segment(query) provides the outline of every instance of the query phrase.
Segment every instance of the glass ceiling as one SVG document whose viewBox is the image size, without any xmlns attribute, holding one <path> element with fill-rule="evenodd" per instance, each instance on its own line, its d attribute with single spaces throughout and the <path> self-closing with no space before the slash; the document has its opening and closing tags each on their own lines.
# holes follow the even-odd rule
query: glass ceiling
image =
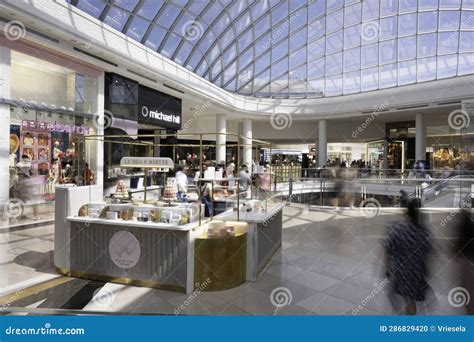
<svg viewBox="0 0 474 342">
<path fill-rule="evenodd" d="M 303 98 L 351 94 L 447 78 L 474 73 L 474 0 L 213 0 L 209 1 L 201 0 L 67 0 L 76 7 L 228 91 L 250 96 L 280 98 Z"/>
</svg>

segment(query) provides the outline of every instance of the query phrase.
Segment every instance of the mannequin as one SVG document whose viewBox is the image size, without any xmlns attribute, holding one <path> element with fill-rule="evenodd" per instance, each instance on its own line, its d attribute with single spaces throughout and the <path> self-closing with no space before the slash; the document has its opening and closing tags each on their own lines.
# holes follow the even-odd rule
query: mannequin
<svg viewBox="0 0 474 342">
<path fill-rule="evenodd" d="M 74 160 L 75 158 L 75 142 L 72 142 L 70 148 L 67 149 L 66 152 L 67 161 L 69 162 Z"/>
<path fill-rule="evenodd" d="M 48 183 L 52 185 L 54 188 L 54 184 L 56 184 L 62 180 L 62 168 L 61 164 L 57 158 L 54 158 L 52 164 L 51 164 L 49 173 L 48 178 Z"/>
<path fill-rule="evenodd" d="M 59 141 L 57 141 L 57 139 L 54 143 L 53 155 L 53 159 L 59 159 L 64 156 L 64 154 L 62 150 L 61 152 L 60 145 Z M 54 163 L 54 160 L 53 161 Z"/>
<path fill-rule="evenodd" d="M 74 178 L 72 165 L 68 164 L 70 163 L 66 164 L 66 168 L 62 171 L 62 178 L 65 184 L 66 183 L 73 183 Z"/>
</svg>

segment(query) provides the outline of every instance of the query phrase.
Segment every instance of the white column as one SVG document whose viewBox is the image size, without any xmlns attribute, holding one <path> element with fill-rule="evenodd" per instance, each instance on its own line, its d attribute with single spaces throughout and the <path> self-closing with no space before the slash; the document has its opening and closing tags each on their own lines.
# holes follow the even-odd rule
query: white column
<svg viewBox="0 0 474 342">
<path fill-rule="evenodd" d="M 0 205 L 2 205 L 9 200 L 9 164 L 10 142 L 9 135 L 10 137 L 10 123 L 11 119 L 10 114 L 10 106 L 5 104 L 0 104 L 0 116 L 1 120 L 0 131 Z M 0 46 L 0 97 L 6 99 L 11 99 L 10 88 L 10 82 L 11 78 L 10 76 L 11 54 L 10 49 L 5 47 Z"/>
<path fill-rule="evenodd" d="M 155 135 L 153 139 L 154 140 L 154 144 L 160 144 L 161 139 L 160 138 L 161 130 L 154 130 L 154 133 Z M 160 157 L 161 146 L 154 146 L 154 157 Z"/>
<path fill-rule="evenodd" d="M 319 127 L 318 144 L 317 148 L 318 152 L 318 166 L 322 168 L 325 164 L 326 166 L 327 158 L 327 120 L 319 120 Z"/>
<path fill-rule="evenodd" d="M 243 141 L 244 146 L 243 147 L 243 164 L 247 164 L 248 170 L 252 171 L 252 141 L 253 137 L 252 128 L 252 120 L 250 119 L 245 119 L 243 122 L 243 134 L 242 134 L 244 138 Z"/>
<path fill-rule="evenodd" d="M 416 116 L 416 129 L 415 152 L 415 157 L 416 161 L 421 160 L 425 160 L 426 156 L 426 127 L 424 122 L 424 118 L 422 113 L 417 113 Z"/>
<path fill-rule="evenodd" d="M 225 165 L 226 159 L 226 118 L 224 114 L 218 114 L 216 117 L 216 127 L 217 131 L 216 140 L 216 162 L 217 164 L 224 163 Z"/>
<path fill-rule="evenodd" d="M 104 142 L 100 140 L 97 141 L 96 158 L 96 184 L 101 186 L 98 188 L 103 190 L 104 182 Z M 104 86 L 105 77 L 103 73 L 98 79 L 98 88 L 97 105 L 98 110 L 97 112 L 99 116 L 98 122 L 104 122 L 104 102 L 105 84 Z M 103 135 L 104 131 L 103 127 L 98 129 L 98 135 Z M 103 198 L 103 195 L 99 196 Z"/>
</svg>

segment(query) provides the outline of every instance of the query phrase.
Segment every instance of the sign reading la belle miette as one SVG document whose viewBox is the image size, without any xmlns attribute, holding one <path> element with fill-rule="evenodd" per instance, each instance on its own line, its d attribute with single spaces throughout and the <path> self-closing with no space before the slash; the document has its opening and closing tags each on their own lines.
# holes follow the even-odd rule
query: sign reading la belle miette
<svg viewBox="0 0 474 342">
<path fill-rule="evenodd" d="M 120 166 L 126 168 L 163 168 L 165 169 L 174 168 L 174 164 L 171 158 L 163 157 L 123 157 L 120 162 Z"/>
</svg>

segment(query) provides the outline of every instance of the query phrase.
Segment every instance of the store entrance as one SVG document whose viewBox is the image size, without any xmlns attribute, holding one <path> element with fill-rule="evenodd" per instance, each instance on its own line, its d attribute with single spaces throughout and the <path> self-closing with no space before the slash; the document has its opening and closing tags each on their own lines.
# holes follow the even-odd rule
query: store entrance
<svg viewBox="0 0 474 342">
<path fill-rule="evenodd" d="M 402 140 L 381 139 L 373 141 L 367 143 L 367 159 L 368 164 L 371 169 L 387 169 L 404 171 L 407 165 L 406 158 L 406 142 Z"/>
</svg>

